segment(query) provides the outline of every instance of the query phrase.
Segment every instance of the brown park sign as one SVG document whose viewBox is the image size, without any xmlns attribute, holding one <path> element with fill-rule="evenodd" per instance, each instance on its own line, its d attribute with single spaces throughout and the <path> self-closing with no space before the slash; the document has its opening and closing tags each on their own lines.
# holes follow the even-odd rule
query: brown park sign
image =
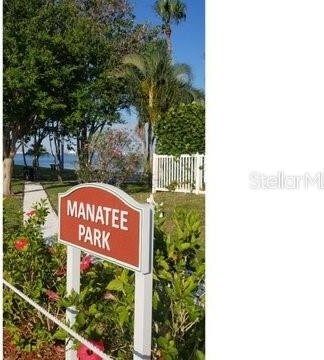
<svg viewBox="0 0 324 360">
<path fill-rule="evenodd" d="M 151 230 L 152 211 L 150 205 L 138 203 L 127 194 L 118 188 L 106 184 L 96 183 L 89 183 L 75 186 L 65 193 L 59 195 L 59 242 L 76 247 L 82 250 L 130 269 L 144 273 L 151 272 L 152 239 Z"/>
</svg>

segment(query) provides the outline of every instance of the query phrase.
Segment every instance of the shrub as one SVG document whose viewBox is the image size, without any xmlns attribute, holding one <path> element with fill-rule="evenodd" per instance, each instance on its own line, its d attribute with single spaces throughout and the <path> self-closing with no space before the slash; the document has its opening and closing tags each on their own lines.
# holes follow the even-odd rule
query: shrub
<svg viewBox="0 0 324 360">
<path fill-rule="evenodd" d="M 164 359 L 199 359 L 204 350 L 204 293 L 199 295 L 199 290 L 204 278 L 205 267 L 204 262 L 204 255 L 200 238 L 200 219 L 196 213 L 179 210 L 173 215 L 176 228 L 175 236 L 171 236 L 160 231 L 155 231 L 155 241 L 154 272 L 155 280 L 154 291 L 153 322 L 155 349 L 157 355 L 162 354 Z"/>
<path fill-rule="evenodd" d="M 53 295 L 54 293 L 59 297 L 64 295 L 65 283 L 62 276 L 57 276 L 56 272 L 63 265 L 65 258 L 65 247 L 56 243 L 52 246 L 46 245 L 42 233 L 41 228 L 44 223 L 48 210 L 43 202 L 36 205 L 28 220 L 15 231 L 5 229 L 3 246 L 4 252 L 4 278 L 9 282 L 50 312 L 63 319 L 64 315 Z M 34 350 L 46 343 L 52 342 L 56 326 L 41 315 L 30 305 L 9 289 L 4 288 L 3 314 L 5 327 L 10 333 L 14 342 L 18 348 L 28 351 Z"/>
<path fill-rule="evenodd" d="M 196 213 L 179 210 L 174 215 L 176 230 L 174 236 L 168 235 L 161 230 L 164 220 L 162 208 L 156 212 L 156 224 L 155 233 L 153 301 L 153 359 L 163 359 L 167 360 L 180 359 L 201 359 L 204 351 L 204 296 L 198 293 L 204 278 L 204 257 L 202 245 L 200 238 L 200 219 Z M 108 353 L 120 360 L 132 359 L 133 335 L 134 295 L 134 273 L 122 268 L 104 261 L 94 263 L 92 268 L 82 275 L 81 290 L 79 295 L 75 294 L 63 301 L 65 307 L 75 304 L 78 311 L 77 320 L 73 328 L 86 338 L 93 340 L 103 340 Z"/>
<path fill-rule="evenodd" d="M 119 186 L 127 180 L 141 172 L 144 162 L 144 158 L 142 148 L 139 141 L 133 133 L 126 129 L 110 129 L 102 133 L 93 136 L 89 145 L 89 151 L 94 154 L 91 163 L 81 168 L 78 172 L 79 177 L 82 182 L 93 181 L 110 183 Z"/>
<path fill-rule="evenodd" d="M 83 256 L 81 264 L 81 290 L 79 294 L 73 293 L 67 297 L 65 293 L 65 279 L 66 269 L 65 246 L 55 243 L 51 246 L 46 245 L 40 231 L 48 210 L 40 203 L 35 208 L 28 221 L 19 232 L 6 237 L 4 252 L 4 278 L 63 321 L 66 307 L 75 305 L 78 312 L 73 328 L 87 339 L 104 347 L 106 352 L 121 360 L 132 359 L 134 302 L 134 273 L 105 261 L 98 260 L 88 255 Z M 202 287 L 205 269 L 203 248 L 200 238 L 200 221 L 198 215 L 192 211 L 179 210 L 173 214 L 176 229 L 173 235 L 167 234 L 161 230 L 164 220 L 162 208 L 157 207 L 155 222 L 153 304 L 153 359 L 160 360 L 186 359 L 191 360 L 203 359 L 204 347 L 204 297 Z M 11 290 L 4 290 L 4 310 L 5 326 L 11 333 L 16 344 L 25 350 L 32 350 L 38 347 L 44 342 L 52 342 L 56 339 L 64 340 L 67 334 L 42 316 L 27 303 L 14 294 Z"/>
<path fill-rule="evenodd" d="M 205 153 L 205 109 L 203 104 L 194 102 L 190 104 L 181 104 L 170 109 L 157 123 L 155 131 L 157 139 L 157 152 L 161 154 L 178 156 L 182 154 Z"/>
</svg>

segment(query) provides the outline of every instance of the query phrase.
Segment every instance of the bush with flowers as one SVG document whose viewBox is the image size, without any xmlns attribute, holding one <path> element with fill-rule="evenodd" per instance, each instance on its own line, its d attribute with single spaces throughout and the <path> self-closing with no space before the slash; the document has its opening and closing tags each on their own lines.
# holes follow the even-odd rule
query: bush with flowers
<svg viewBox="0 0 324 360">
<path fill-rule="evenodd" d="M 134 273 L 105 261 L 83 254 L 80 265 L 81 275 L 81 294 L 72 293 L 69 297 L 65 295 L 65 278 L 66 270 L 65 247 L 55 243 L 51 246 L 46 245 L 41 234 L 41 225 L 45 220 L 46 210 L 43 205 L 39 205 L 19 233 L 13 234 L 6 239 L 4 275 L 6 279 L 63 321 L 66 307 L 75 305 L 78 312 L 73 329 L 100 349 L 120 360 L 132 359 L 134 302 Z M 174 215 L 176 230 L 173 234 L 167 234 L 161 230 L 164 220 L 163 209 L 157 205 L 155 224 L 154 264 L 152 347 L 152 359 L 159 360 L 187 359 L 196 360 L 204 359 L 204 294 L 200 291 L 204 276 L 204 253 L 200 237 L 200 220 L 194 212 L 177 211 Z M 67 334 L 34 310 L 26 303 L 11 292 L 5 290 L 4 309 L 5 326 L 10 329 L 16 343 L 27 350 L 35 347 L 46 341 L 65 340 Z M 83 345 L 76 343 L 79 360 L 95 360 L 100 359 Z"/>
<path fill-rule="evenodd" d="M 204 279 L 204 253 L 200 237 L 201 222 L 198 216 L 195 212 L 177 211 L 174 215 L 174 220 L 177 229 L 173 235 L 167 234 L 161 230 L 164 221 L 163 208 L 157 205 L 155 216 L 154 268 L 152 346 L 153 350 L 152 359 L 161 360 L 186 359 L 199 360 L 204 358 L 204 292 L 200 290 Z M 82 271 L 81 284 L 81 291 L 79 295 L 75 294 L 63 300 L 64 307 L 75 304 L 78 312 L 74 329 L 86 338 L 96 341 L 102 340 L 105 345 L 105 351 L 116 359 L 124 360 L 132 359 L 134 302 L 134 273 L 122 268 L 104 261 L 95 261 L 93 257 L 89 266 L 89 258 L 84 257 L 82 261 L 86 269 Z"/>
<path fill-rule="evenodd" d="M 144 155 L 140 141 L 135 133 L 125 128 L 116 129 L 110 128 L 110 129 L 94 135 L 88 145 L 87 149 L 89 152 L 91 160 L 85 164 L 81 164 L 80 168 L 77 172 L 80 182 L 87 182 L 92 181 L 109 183 L 119 186 L 125 182 L 131 180 L 135 177 L 138 177 L 144 164 Z"/>
<path fill-rule="evenodd" d="M 4 265 L 3 270 L 5 279 L 43 307 L 60 318 L 64 318 L 64 312 L 59 308 L 58 300 L 65 290 L 65 284 L 64 275 L 58 276 L 57 270 L 65 260 L 65 247 L 54 241 L 51 246 L 45 243 L 42 232 L 42 226 L 48 213 L 44 200 L 27 213 L 28 218 L 22 226 L 15 231 L 4 231 L 4 242 L 3 246 L 4 254 Z M 3 316 L 6 330 L 11 334 L 13 340 L 18 347 L 25 350 L 33 350 L 46 343 L 53 341 L 53 336 L 56 325 L 48 320 L 25 301 L 8 289 L 4 288 Z"/>
</svg>

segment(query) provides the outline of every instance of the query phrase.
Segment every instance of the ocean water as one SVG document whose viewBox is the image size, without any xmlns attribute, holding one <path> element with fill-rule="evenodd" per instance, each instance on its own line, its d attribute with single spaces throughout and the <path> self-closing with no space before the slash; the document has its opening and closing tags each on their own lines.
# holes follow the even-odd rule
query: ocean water
<svg viewBox="0 0 324 360">
<path fill-rule="evenodd" d="M 78 162 L 76 154 L 66 153 L 64 155 L 64 168 L 67 169 L 77 169 L 78 167 Z M 39 158 L 39 166 L 41 167 L 50 168 L 50 164 L 53 164 L 54 162 L 53 156 L 51 154 L 47 154 L 42 156 Z M 24 165 L 23 155 L 21 154 L 16 154 L 14 158 L 14 163 L 17 165 Z M 33 157 L 31 156 L 26 155 L 26 161 L 28 166 L 32 166 L 32 161 Z"/>
</svg>

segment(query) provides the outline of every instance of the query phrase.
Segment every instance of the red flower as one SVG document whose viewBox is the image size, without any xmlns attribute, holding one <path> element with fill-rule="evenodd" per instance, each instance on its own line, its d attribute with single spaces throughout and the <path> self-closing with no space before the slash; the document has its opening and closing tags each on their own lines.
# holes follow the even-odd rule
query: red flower
<svg viewBox="0 0 324 360">
<path fill-rule="evenodd" d="M 46 293 L 46 294 L 50 301 L 51 300 L 55 301 L 59 300 L 60 297 L 58 296 L 60 295 L 55 292 L 51 290 L 47 290 Z"/>
<path fill-rule="evenodd" d="M 36 211 L 34 210 L 32 210 L 26 213 L 26 215 L 30 217 L 35 215 L 36 213 Z"/>
<path fill-rule="evenodd" d="M 93 263 L 93 259 L 92 256 L 88 255 L 86 255 L 82 260 L 80 264 L 80 269 L 82 273 L 82 271 L 86 271 L 88 270 L 92 267 Z"/>
<path fill-rule="evenodd" d="M 29 241 L 28 243 L 28 239 L 24 238 L 21 238 L 16 240 L 14 245 L 16 249 L 16 250 L 20 251 L 24 250 L 28 247 Z"/>
<path fill-rule="evenodd" d="M 91 350 L 83 344 L 82 343 L 77 351 L 77 354 L 78 360 L 102 360 L 102 357 L 101 357 L 96 354 Z M 105 348 L 104 345 L 103 341 L 96 341 L 90 340 L 92 341 L 88 341 L 99 349 L 99 350 L 104 351 Z"/>
</svg>

